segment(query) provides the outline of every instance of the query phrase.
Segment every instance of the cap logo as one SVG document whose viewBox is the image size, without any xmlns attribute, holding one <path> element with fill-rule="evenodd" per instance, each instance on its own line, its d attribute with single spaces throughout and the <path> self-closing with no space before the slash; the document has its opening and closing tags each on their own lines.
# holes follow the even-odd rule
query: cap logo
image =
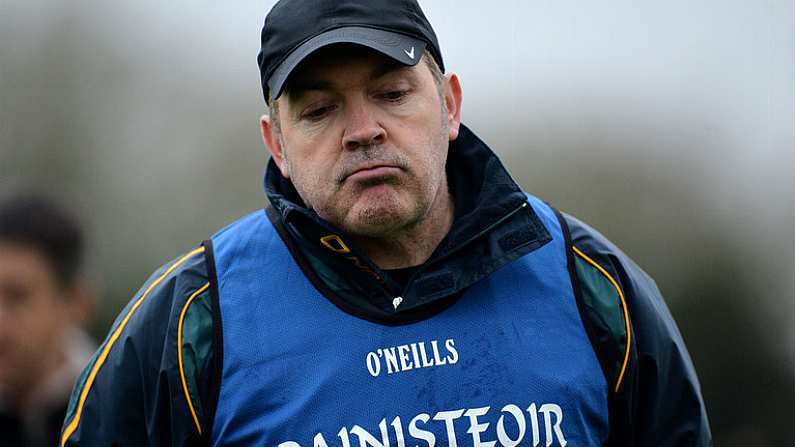
<svg viewBox="0 0 795 447">
<path fill-rule="evenodd" d="M 410 50 L 403 50 L 404 52 L 409 58 L 413 60 L 414 58 L 415 50 L 416 49 L 412 46 Z"/>
</svg>

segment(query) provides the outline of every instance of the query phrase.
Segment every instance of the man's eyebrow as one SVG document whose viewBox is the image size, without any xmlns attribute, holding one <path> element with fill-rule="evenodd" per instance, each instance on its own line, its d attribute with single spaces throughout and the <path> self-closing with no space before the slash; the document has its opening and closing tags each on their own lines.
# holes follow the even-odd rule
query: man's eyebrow
<svg viewBox="0 0 795 447">
<path fill-rule="evenodd" d="M 332 89 L 332 83 L 328 81 L 313 79 L 307 79 L 303 80 L 299 79 L 294 81 L 290 85 L 286 87 L 284 92 L 289 98 L 291 102 L 298 101 L 309 91 L 318 90 L 320 91 Z"/>
<path fill-rule="evenodd" d="M 409 72 L 412 66 L 402 64 L 398 62 L 389 60 L 381 64 L 375 69 L 371 75 L 371 80 L 377 79 L 394 72 L 399 72 L 404 71 Z"/>
</svg>

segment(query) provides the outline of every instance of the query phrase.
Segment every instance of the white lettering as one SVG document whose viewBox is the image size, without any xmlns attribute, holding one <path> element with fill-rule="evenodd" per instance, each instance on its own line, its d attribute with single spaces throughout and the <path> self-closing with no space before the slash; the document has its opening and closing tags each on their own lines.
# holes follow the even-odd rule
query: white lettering
<svg viewBox="0 0 795 447">
<path fill-rule="evenodd" d="M 433 418 L 435 420 L 439 420 L 444 421 L 446 426 L 448 439 L 448 447 L 457 447 L 456 435 L 455 434 L 454 421 L 462 416 L 465 410 L 453 410 L 451 411 L 442 411 L 437 413 Z"/>
<path fill-rule="evenodd" d="M 427 367 L 434 366 L 434 364 L 432 360 L 428 359 L 428 357 L 425 348 L 425 343 L 420 341 L 419 346 L 419 347 L 422 359 L 422 364 L 423 368 Z"/>
<path fill-rule="evenodd" d="M 351 447 L 351 446 L 348 433 L 347 428 L 343 427 L 338 433 L 338 435 L 342 442 L 343 447 Z"/>
<path fill-rule="evenodd" d="M 490 407 L 485 407 L 466 410 L 465 414 L 470 420 L 470 427 L 466 432 L 472 435 L 474 447 L 494 447 L 497 441 L 481 441 L 480 434 L 484 432 L 488 429 L 489 423 L 478 423 L 477 416 L 483 416 L 488 413 Z"/>
<path fill-rule="evenodd" d="M 430 416 L 428 414 L 422 413 L 413 418 L 410 422 L 409 427 L 409 434 L 416 439 L 421 439 L 428 443 L 428 447 L 435 447 L 436 438 L 434 434 L 428 431 L 418 428 L 416 424 L 419 421 L 426 423 L 430 420 Z M 415 447 L 419 447 L 418 445 Z"/>
<path fill-rule="evenodd" d="M 435 365 L 438 366 L 442 366 L 447 364 L 446 358 L 444 361 L 441 358 L 439 349 L 438 345 L 438 341 L 434 340 L 430 342 L 432 343 L 431 344 L 434 356 Z"/>
<path fill-rule="evenodd" d="M 395 439 L 397 439 L 398 443 L 397 447 L 406 447 L 406 438 L 403 434 L 403 424 L 400 420 L 400 416 L 399 416 L 392 420 L 392 426 L 395 430 Z"/>
<path fill-rule="evenodd" d="M 399 369 L 397 355 L 394 347 L 383 350 L 385 357 L 387 368 L 388 374 L 392 374 L 400 371 Z"/>
<path fill-rule="evenodd" d="M 313 441 L 313 447 L 328 447 L 328 445 L 323 436 L 320 432 L 315 437 Z"/>
<path fill-rule="evenodd" d="M 539 446 L 540 441 L 540 437 L 538 419 L 537 408 L 534 402 L 527 410 L 530 415 L 530 419 L 531 423 L 533 438 L 533 447 Z"/>
<path fill-rule="evenodd" d="M 459 358 L 457 350 L 455 348 L 453 339 L 447 339 L 445 342 L 445 346 L 450 354 L 451 355 L 447 357 L 447 361 L 451 364 L 456 364 Z"/>
<path fill-rule="evenodd" d="M 419 414 L 412 418 L 408 425 L 408 439 L 406 435 L 401 417 L 396 415 L 389 423 L 385 417 L 378 424 L 379 431 L 375 436 L 359 425 L 354 425 L 350 430 L 346 427 L 342 427 L 337 434 L 343 447 L 352 447 L 351 434 L 355 437 L 357 447 L 436 447 L 437 438 L 435 432 L 441 431 L 440 424 L 436 423 L 432 431 L 428 425 L 431 420 L 444 422 L 447 441 L 440 440 L 440 445 L 451 447 L 458 447 L 455 421 L 466 415 L 469 425 L 466 431 L 472 438 L 472 447 L 507 447 L 528 446 L 539 447 L 543 435 L 546 447 L 557 445 L 564 447 L 568 444 L 563 429 L 564 412 L 558 404 L 548 403 L 539 405 L 532 403 L 526 410 L 530 421 L 532 437 L 532 444 L 524 439 L 528 432 L 527 421 L 521 408 L 513 404 L 508 404 L 502 407 L 496 426 L 497 440 L 483 440 L 482 435 L 487 432 L 492 423 L 481 420 L 491 411 L 491 406 L 437 412 L 433 417 L 426 413 Z M 313 439 L 313 447 L 329 447 L 322 433 L 316 433 Z M 277 447 L 302 447 L 297 441 L 284 441 Z M 540 418 L 542 413 L 544 420 L 544 429 L 542 434 L 540 428 Z M 394 438 L 397 444 L 390 444 Z M 463 430 L 463 426 L 459 424 L 459 430 Z M 394 437 L 389 437 L 393 431 Z"/>
<path fill-rule="evenodd" d="M 409 352 L 410 348 L 406 345 L 401 345 L 397 347 L 400 359 L 401 371 L 407 371 L 413 369 L 413 366 L 410 360 L 409 356 Z"/>
<path fill-rule="evenodd" d="M 373 351 L 367 354 L 366 360 L 368 371 L 373 377 L 377 377 L 380 373 L 381 366 L 378 357 Z"/>
<path fill-rule="evenodd" d="M 411 343 L 410 345 L 414 362 L 414 367 L 416 368 L 420 368 L 422 367 L 420 361 L 417 348 L 417 343 Z"/>
<path fill-rule="evenodd" d="M 522 411 L 517 405 L 509 404 L 502 408 L 502 413 L 510 413 L 516 421 L 519 431 L 517 438 L 515 440 L 510 438 L 507 434 L 505 427 L 504 420 L 505 416 L 501 415 L 497 423 L 497 436 L 501 445 L 505 447 L 515 447 L 519 445 L 523 439 L 526 431 L 526 422 Z"/>
<path fill-rule="evenodd" d="M 400 417 L 396 417 L 391 423 L 395 431 L 396 438 L 397 442 L 397 447 L 405 447 L 405 442 L 402 424 Z"/>
<path fill-rule="evenodd" d="M 438 340 L 430 340 L 431 352 L 427 350 L 425 342 L 415 342 L 381 349 L 365 354 L 365 364 L 369 374 L 373 377 L 379 377 L 381 372 L 384 368 L 389 375 L 410 370 L 435 366 L 453 365 L 459 362 L 460 357 L 454 339 L 445 339 L 443 349 Z"/>
<path fill-rule="evenodd" d="M 551 422 L 551 414 L 555 414 L 556 420 L 554 427 L 554 431 L 558 441 L 561 445 L 561 447 L 565 447 L 567 443 L 560 428 L 563 418 L 563 413 L 561 407 L 555 404 L 545 404 L 540 407 L 539 411 L 544 414 L 546 433 L 546 445 L 547 447 L 551 446 L 553 441 L 552 434 L 553 426 Z"/>
<path fill-rule="evenodd" d="M 381 437 L 381 441 L 378 441 L 375 437 L 358 425 L 354 426 L 350 431 L 350 433 L 356 435 L 359 439 L 360 447 L 366 447 L 370 446 L 377 447 L 389 447 L 389 438 L 388 436 L 386 420 L 382 419 L 379 426 Z"/>
</svg>

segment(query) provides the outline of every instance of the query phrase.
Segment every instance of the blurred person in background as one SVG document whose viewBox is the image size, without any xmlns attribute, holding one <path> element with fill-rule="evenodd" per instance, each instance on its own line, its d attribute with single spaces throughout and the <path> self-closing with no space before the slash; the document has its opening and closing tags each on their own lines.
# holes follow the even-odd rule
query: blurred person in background
<svg viewBox="0 0 795 447">
<path fill-rule="evenodd" d="M 51 446 L 56 444 L 72 386 L 96 347 L 81 327 L 89 316 L 92 300 L 80 271 L 83 252 L 83 234 L 76 220 L 58 205 L 41 197 L 17 196 L 0 202 L 0 446 Z"/>
</svg>

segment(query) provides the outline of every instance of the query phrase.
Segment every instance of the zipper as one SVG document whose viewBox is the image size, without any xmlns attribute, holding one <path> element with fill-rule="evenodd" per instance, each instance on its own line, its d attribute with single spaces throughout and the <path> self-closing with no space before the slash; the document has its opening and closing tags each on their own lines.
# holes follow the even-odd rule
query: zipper
<svg viewBox="0 0 795 447">
<path fill-rule="evenodd" d="M 524 208 L 528 206 L 528 202 L 524 202 L 518 207 L 511 211 L 491 225 L 471 237 L 460 244 L 445 255 L 425 264 L 412 274 L 402 291 L 400 296 L 394 298 L 393 303 L 395 310 L 403 300 L 402 295 L 405 295 L 409 287 L 417 275 L 423 272 L 427 267 L 445 259 L 449 257 L 479 237 L 495 228 L 513 216 Z"/>
</svg>

